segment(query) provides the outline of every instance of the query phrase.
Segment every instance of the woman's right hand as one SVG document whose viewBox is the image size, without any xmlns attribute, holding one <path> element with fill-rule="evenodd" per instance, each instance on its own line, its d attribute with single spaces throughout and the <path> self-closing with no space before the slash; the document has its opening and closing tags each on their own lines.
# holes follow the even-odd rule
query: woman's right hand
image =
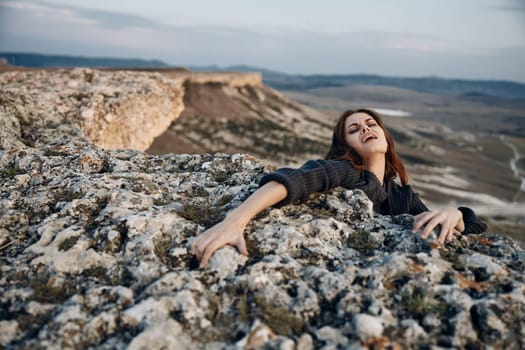
<svg viewBox="0 0 525 350">
<path fill-rule="evenodd" d="M 287 197 L 287 190 L 285 186 L 275 181 L 270 181 L 262 186 L 247 199 L 237 208 L 230 212 L 223 221 L 219 223 L 202 233 L 195 241 L 192 246 L 192 252 L 200 262 L 200 268 L 206 266 L 210 258 L 215 251 L 226 245 L 230 245 L 236 247 L 240 254 L 247 256 L 248 252 L 246 248 L 246 243 L 243 234 L 245 228 L 251 218 L 261 211 L 279 202 Z"/>
<path fill-rule="evenodd" d="M 223 221 L 208 229 L 198 236 L 192 245 L 192 252 L 200 262 L 199 268 L 201 268 L 207 265 L 211 257 L 215 251 L 227 245 L 230 245 L 236 247 L 240 254 L 247 256 L 248 252 L 246 247 L 246 243 L 243 234 L 246 224 L 240 222 L 234 216 L 227 216 Z"/>
</svg>

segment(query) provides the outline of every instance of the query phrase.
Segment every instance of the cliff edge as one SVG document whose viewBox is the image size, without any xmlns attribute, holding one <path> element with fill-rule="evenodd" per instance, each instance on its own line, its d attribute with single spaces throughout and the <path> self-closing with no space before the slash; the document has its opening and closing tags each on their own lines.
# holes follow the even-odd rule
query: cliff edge
<svg viewBox="0 0 525 350">
<path fill-rule="evenodd" d="M 52 143 L 63 137 L 68 138 L 72 135 L 84 136 L 98 146 L 109 149 L 128 148 L 142 150 L 147 149 L 156 137 L 163 133 L 185 108 L 182 100 L 184 93 L 183 85 L 184 79 L 168 79 L 156 73 L 118 71 L 112 72 L 80 68 L 69 70 L 43 71 L 17 71 L 0 74 L 0 119 L 4 122 L 0 126 L 0 148 L 7 149 L 14 147 L 35 146 Z"/>
</svg>

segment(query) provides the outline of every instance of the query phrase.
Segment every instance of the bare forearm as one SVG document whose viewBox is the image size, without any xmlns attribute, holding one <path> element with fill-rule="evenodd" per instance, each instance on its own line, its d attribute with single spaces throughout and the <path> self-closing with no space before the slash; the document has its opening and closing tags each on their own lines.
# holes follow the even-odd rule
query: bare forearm
<svg viewBox="0 0 525 350">
<path fill-rule="evenodd" d="M 224 220 L 204 232 L 196 239 L 192 245 L 192 251 L 200 261 L 200 267 L 205 266 L 214 252 L 218 249 L 228 244 L 236 247 L 242 255 L 248 255 L 246 244 L 243 234 L 244 229 L 247 223 L 257 214 L 261 211 L 282 200 L 287 197 L 287 190 L 285 186 L 275 181 L 270 181 L 264 185 L 255 192 L 237 208 L 229 213 Z"/>
<path fill-rule="evenodd" d="M 277 203 L 286 198 L 287 194 L 287 190 L 285 186 L 275 181 L 271 181 L 264 185 L 255 192 L 238 207 L 228 214 L 228 219 L 233 220 L 242 225 L 246 225 L 253 217 L 263 210 Z"/>
</svg>

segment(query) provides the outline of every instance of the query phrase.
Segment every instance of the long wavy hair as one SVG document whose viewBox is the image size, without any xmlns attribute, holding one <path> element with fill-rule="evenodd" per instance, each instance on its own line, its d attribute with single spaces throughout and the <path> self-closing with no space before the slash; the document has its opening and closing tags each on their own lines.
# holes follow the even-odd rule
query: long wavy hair
<svg viewBox="0 0 525 350">
<path fill-rule="evenodd" d="M 333 131 L 332 141 L 330 149 L 325 158 L 328 160 L 333 159 L 349 161 L 355 169 L 364 170 L 366 165 L 362 158 L 358 154 L 355 150 L 348 146 L 345 140 L 345 120 L 351 115 L 357 113 L 365 113 L 371 116 L 378 124 L 384 132 L 388 146 L 385 156 L 385 175 L 384 180 L 394 180 L 397 175 L 404 186 L 408 183 L 408 175 L 401 159 L 396 151 L 395 144 L 393 138 L 385 127 L 382 119 L 378 113 L 372 110 L 362 108 L 354 110 L 347 110 L 341 115 Z"/>
</svg>

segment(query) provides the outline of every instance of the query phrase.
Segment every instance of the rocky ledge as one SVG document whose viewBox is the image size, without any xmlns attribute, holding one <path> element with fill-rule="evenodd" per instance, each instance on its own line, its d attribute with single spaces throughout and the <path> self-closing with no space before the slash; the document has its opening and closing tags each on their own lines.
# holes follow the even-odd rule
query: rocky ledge
<svg viewBox="0 0 525 350">
<path fill-rule="evenodd" d="M 266 169 L 259 161 L 247 155 L 147 155 L 139 151 L 103 150 L 81 139 L 59 141 L 40 147 L 0 151 L 0 290 L 0 346 L 7 348 L 196 349 L 314 349 L 499 348 L 516 349 L 525 347 L 525 253 L 513 240 L 500 236 L 461 236 L 442 248 L 434 238 L 424 241 L 411 233 L 411 216 L 382 217 L 372 215 L 370 203 L 362 192 L 337 190 L 310 198 L 306 203 L 263 211 L 246 229 L 250 257 L 241 256 L 230 246 L 217 252 L 206 269 L 199 269 L 189 247 L 198 234 L 219 220 L 253 191 Z"/>
<path fill-rule="evenodd" d="M 122 71 L 112 72 L 80 68 L 74 69 L 51 71 L 17 71 L 0 74 L 0 149 L 7 149 L 17 147 L 44 145 L 63 138 L 70 138 L 75 135 L 85 137 L 97 145 L 109 149 L 128 148 L 142 150 L 146 150 L 157 136 L 163 133 L 184 109 L 183 98 L 184 93 L 183 78 L 168 79 L 157 73 L 132 72 Z"/>
<path fill-rule="evenodd" d="M 179 83 L 150 73 L 100 72 L 82 69 L 48 74 L 40 72 L 18 72 L 0 76 L 0 326 L 0 348 L 203 349 L 338 349 L 525 348 L 525 252 L 511 239 L 496 235 L 460 236 L 443 248 L 433 238 L 425 241 L 411 233 L 411 216 L 382 217 L 373 215 L 370 202 L 362 192 L 337 190 L 311 197 L 306 203 L 266 210 L 256 217 L 245 231 L 250 257 L 241 256 L 230 246 L 217 252 L 206 269 L 200 269 L 189 248 L 198 234 L 220 220 L 257 188 L 259 179 L 270 169 L 249 155 L 148 155 L 140 151 L 101 149 L 132 147 L 143 149 L 158 130 L 136 127 L 156 120 L 167 127 L 182 107 Z"/>
</svg>

